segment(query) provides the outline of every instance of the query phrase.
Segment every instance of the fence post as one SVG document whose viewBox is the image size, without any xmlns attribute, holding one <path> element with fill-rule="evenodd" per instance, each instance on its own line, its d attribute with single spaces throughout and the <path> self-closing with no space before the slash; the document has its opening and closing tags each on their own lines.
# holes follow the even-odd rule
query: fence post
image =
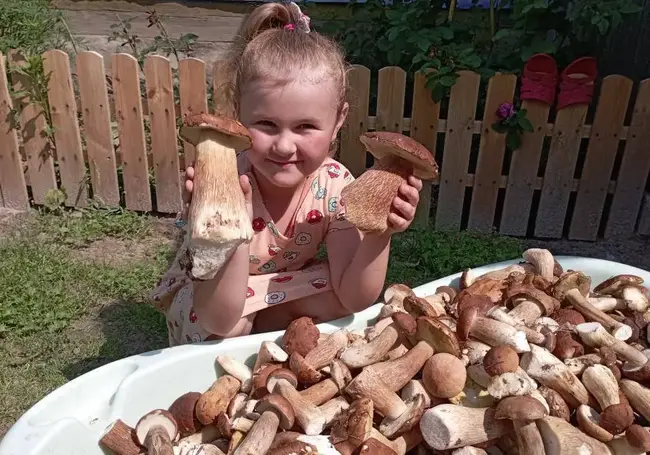
<svg viewBox="0 0 650 455">
<path fill-rule="evenodd" d="M 206 66 L 203 61 L 195 58 L 185 58 L 180 61 L 178 66 L 179 78 L 179 86 L 181 113 L 181 117 L 183 121 L 186 116 L 208 112 L 206 81 Z M 195 157 L 195 147 L 188 142 L 183 141 L 184 147 L 184 165 L 182 171 L 194 161 Z"/>
<path fill-rule="evenodd" d="M 340 155 L 340 159 L 343 165 L 356 177 L 362 174 L 366 168 L 366 152 L 365 148 L 359 139 L 360 135 L 368 130 L 368 119 L 370 88 L 370 71 L 367 67 L 360 65 L 353 65 L 348 76 L 349 83 L 347 97 L 349 104 L 349 110 L 345 125 L 341 128 Z"/>
</svg>

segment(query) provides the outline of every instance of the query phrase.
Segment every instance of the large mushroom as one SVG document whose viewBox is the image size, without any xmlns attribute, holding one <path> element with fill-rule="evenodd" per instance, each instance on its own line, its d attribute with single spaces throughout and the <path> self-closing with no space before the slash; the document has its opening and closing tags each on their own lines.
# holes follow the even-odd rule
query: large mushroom
<svg viewBox="0 0 650 455">
<path fill-rule="evenodd" d="M 387 219 L 391 209 L 393 199 L 398 196 L 398 191 L 401 184 L 405 182 L 410 174 L 425 180 L 433 180 L 438 174 L 438 167 L 431 152 L 420 143 L 409 137 L 399 133 L 382 131 L 383 132 L 368 132 L 361 135 L 360 140 L 375 159 L 374 165 L 343 190 L 341 196 L 341 203 L 345 206 L 347 219 L 362 232 L 382 233 L 388 229 Z"/>
<path fill-rule="evenodd" d="M 246 209 L 244 197 L 240 187 L 237 166 L 236 153 L 251 147 L 252 139 L 249 132 L 242 124 L 231 118 L 206 114 L 198 114 L 187 117 L 179 132 L 182 138 L 196 147 L 196 155 L 194 184 L 188 219 L 188 243 L 184 267 L 189 276 L 203 280 L 213 278 L 239 245 L 252 239 L 253 234 L 252 223 Z"/>
</svg>

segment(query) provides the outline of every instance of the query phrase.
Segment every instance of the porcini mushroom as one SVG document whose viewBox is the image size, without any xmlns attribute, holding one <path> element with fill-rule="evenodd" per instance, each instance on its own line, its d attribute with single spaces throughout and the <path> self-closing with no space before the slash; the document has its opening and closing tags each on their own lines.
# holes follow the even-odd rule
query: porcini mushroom
<svg viewBox="0 0 650 455">
<path fill-rule="evenodd" d="M 140 446 L 136 436 L 136 430 L 125 423 L 121 419 L 117 419 L 108 426 L 105 429 L 100 440 L 100 444 L 117 454 L 124 455 L 139 455 L 144 453 L 145 449 Z"/>
<path fill-rule="evenodd" d="M 360 445 L 370 437 L 370 433 L 373 426 L 373 418 L 374 412 L 372 399 L 364 398 L 360 398 L 352 402 L 349 407 L 334 424 L 330 435 L 330 439 L 336 449 L 344 455 L 354 453 Z"/>
<path fill-rule="evenodd" d="M 186 271 L 193 278 L 206 280 L 213 278 L 239 245 L 252 239 L 253 233 L 252 224 L 245 205 L 244 195 L 241 189 L 237 167 L 236 153 L 251 147 L 252 139 L 247 129 L 240 123 L 233 119 L 203 113 L 187 117 L 179 132 L 182 138 L 196 147 L 196 155 L 194 184 L 188 219 L 188 237 Z"/>
<path fill-rule="evenodd" d="M 424 365 L 422 378 L 425 388 L 432 396 L 440 398 L 450 398 L 459 394 L 463 389 L 465 385 L 467 375 L 465 367 L 460 359 L 448 353 L 438 353 L 429 358 Z"/>
<path fill-rule="evenodd" d="M 438 167 L 431 152 L 421 144 L 410 137 L 395 132 L 380 131 L 363 133 L 360 138 L 367 151 L 373 155 L 375 159 L 373 167 L 367 170 L 358 178 L 343 189 L 341 196 L 341 202 L 346 209 L 347 219 L 361 231 L 378 233 L 385 232 L 388 228 L 387 220 L 392 206 L 393 199 L 398 196 L 399 187 L 404 183 L 411 174 L 423 180 L 433 180 L 438 174 Z"/>
<path fill-rule="evenodd" d="M 141 446 L 146 447 L 149 455 L 173 455 L 173 447 L 172 443 L 176 438 L 178 434 L 178 426 L 172 414 L 168 411 L 160 409 L 156 409 L 142 416 L 135 428 L 137 440 Z"/>
<path fill-rule="evenodd" d="M 511 396 L 500 401 L 496 408 L 495 419 L 507 419 L 512 420 L 520 453 L 528 455 L 545 455 L 544 445 L 535 421 L 549 415 L 544 406 L 537 400 L 529 396 Z"/>
<path fill-rule="evenodd" d="M 233 455 L 256 455 L 262 453 L 266 453 L 272 443 L 278 428 L 288 430 L 294 426 L 294 413 L 290 404 L 286 399 L 279 395 L 273 393 L 261 398 L 254 409 L 260 414 L 259 419 L 255 422 Z"/>
<path fill-rule="evenodd" d="M 548 416 L 536 422 L 542 438 L 545 443 L 546 455 L 582 454 L 589 455 L 611 455 L 612 451 L 603 443 L 589 436 L 563 419 L 551 416 Z"/>
<path fill-rule="evenodd" d="M 198 419 L 195 412 L 196 405 L 202 394 L 198 392 L 187 392 L 176 399 L 170 406 L 168 410 L 174 417 L 178 425 L 179 432 L 181 437 L 184 437 L 195 433 L 201 429 L 203 425 Z"/>
<path fill-rule="evenodd" d="M 217 416 L 222 412 L 226 412 L 230 402 L 235 396 L 240 389 L 241 384 L 239 380 L 229 375 L 223 375 L 216 380 L 207 391 L 205 391 L 197 401 L 195 410 L 198 420 L 204 425 L 213 424 L 216 420 Z"/>
</svg>

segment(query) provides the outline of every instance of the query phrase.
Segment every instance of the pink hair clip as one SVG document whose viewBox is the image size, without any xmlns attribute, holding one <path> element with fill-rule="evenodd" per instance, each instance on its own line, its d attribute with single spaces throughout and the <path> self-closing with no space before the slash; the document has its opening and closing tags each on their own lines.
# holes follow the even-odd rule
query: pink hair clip
<svg viewBox="0 0 650 455">
<path fill-rule="evenodd" d="M 289 30 L 295 30 L 295 24 L 291 23 L 290 24 L 286 24 L 284 27 L 284 29 Z"/>
</svg>

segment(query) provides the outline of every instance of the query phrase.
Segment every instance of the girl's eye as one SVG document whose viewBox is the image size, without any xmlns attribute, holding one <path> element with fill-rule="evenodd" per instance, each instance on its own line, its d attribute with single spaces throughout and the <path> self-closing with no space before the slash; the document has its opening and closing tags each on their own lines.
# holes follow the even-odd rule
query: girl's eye
<svg viewBox="0 0 650 455">
<path fill-rule="evenodd" d="M 299 129 L 303 130 L 306 129 L 313 129 L 315 128 L 314 125 L 310 124 L 301 124 L 299 127 Z"/>
<path fill-rule="evenodd" d="M 257 125 L 261 126 L 272 127 L 274 126 L 273 122 L 266 120 L 262 120 L 254 123 L 258 124 Z"/>
</svg>

